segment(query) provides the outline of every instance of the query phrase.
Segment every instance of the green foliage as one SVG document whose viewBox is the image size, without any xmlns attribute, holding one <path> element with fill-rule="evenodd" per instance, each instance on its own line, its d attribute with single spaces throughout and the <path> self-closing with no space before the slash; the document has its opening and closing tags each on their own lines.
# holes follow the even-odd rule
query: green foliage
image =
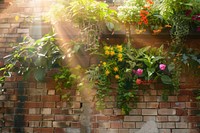
<svg viewBox="0 0 200 133">
<path fill-rule="evenodd" d="M 133 48 L 128 46 L 116 45 L 118 46 L 105 46 L 103 51 L 98 54 L 101 56 L 102 60 L 100 64 L 94 65 L 87 71 L 88 76 L 91 81 L 96 83 L 97 93 L 97 98 L 99 105 L 104 105 L 103 103 L 106 96 L 109 96 L 115 89 L 111 88 L 112 83 L 117 83 L 117 98 L 116 96 L 117 103 L 117 107 L 122 109 L 122 112 L 126 114 L 130 112 L 131 107 L 137 100 L 137 93 L 140 86 L 144 87 L 156 81 L 162 83 L 166 89 L 168 87 L 168 91 L 163 92 L 163 96 L 173 92 L 178 89 L 179 85 L 178 76 L 176 69 L 176 64 L 171 62 L 167 57 L 167 54 L 163 51 L 163 47 L 158 48 L 146 47 L 138 49 Z"/>
<path fill-rule="evenodd" d="M 60 71 L 54 75 L 54 79 L 56 83 L 56 88 L 55 86 L 56 91 L 62 95 L 62 99 L 68 101 L 72 100 L 71 99 L 71 95 L 70 91 L 72 88 L 74 89 L 78 87 L 76 87 L 77 83 L 78 76 L 74 74 L 72 74 L 70 69 L 67 67 L 62 67 L 58 70 Z M 67 91 L 68 89 L 69 91 Z"/>
<path fill-rule="evenodd" d="M 5 66 L 1 68 L 1 72 L 2 70 L 4 74 L 4 76 L 6 76 L 11 72 L 15 72 L 20 75 L 23 75 L 25 79 L 29 77 L 31 73 L 32 74 L 33 74 L 35 79 L 38 81 L 42 81 L 46 75 L 47 71 L 57 66 L 61 65 L 61 63 L 63 56 L 61 51 L 56 44 L 57 39 L 55 38 L 55 34 L 48 34 L 43 37 L 42 38 L 35 41 L 29 38 L 25 38 L 25 40 L 21 43 L 14 45 L 12 50 L 11 53 L 4 57 L 5 61 Z"/>
<path fill-rule="evenodd" d="M 115 23 L 117 23 L 116 18 L 116 11 L 109 8 L 108 4 L 107 4 L 103 2 L 99 2 L 95 0 L 77 0 L 75 1 L 71 0 L 66 2 L 61 1 L 54 4 L 46 18 L 50 20 L 59 21 L 64 21 L 62 20 L 69 22 L 74 26 L 79 28 L 81 33 L 80 34 L 80 38 L 78 41 L 80 45 L 84 44 L 84 45 L 87 50 L 93 49 L 97 50 L 99 46 L 98 39 L 99 39 L 101 34 L 106 28 L 111 31 L 115 30 Z"/>
</svg>

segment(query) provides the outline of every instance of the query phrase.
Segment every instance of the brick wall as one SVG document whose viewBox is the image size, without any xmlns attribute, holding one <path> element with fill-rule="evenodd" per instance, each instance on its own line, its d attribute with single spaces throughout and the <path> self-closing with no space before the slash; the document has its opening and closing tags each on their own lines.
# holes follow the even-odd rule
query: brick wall
<svg viewBox="0 0 200 133">
<path fill-rule="evenodd" d="M 181 76 L 181 89 L 178 95 L 169 95 L 169 101 L 165 102 L 161 100 L 161 94 L 162 86 L 158 84 L 151 85 L 144 95 L 141 90 L 139 94 L 139 101 L 136 108 L 132 109 L 129 115 L 122 115 L 121 110 L 116 108 L 116 98 L 114 94 L 106 99 L 106 109 L 99 111 L 95 109 L 95 103 L 93 98 L 95 91 L 91 89 L 89 85 L 85 87 L 80 91 L 73 89 L 69 92 L 72 94 L 72 105 L 66 102 L 61 100 L 61 96 L 55 91 L 55 83 L 52 78 L 53 73 L 57 70 L 52 70 L 47 74 L 46 81 L 41 83 L 31 79 L 28 81 L 21 81 L 22 77 L 18 76 L 8 77 L 4 86 L 5 91 L 0 90 L 0 133 L 82 133 L 134 133 L 140 129 L 146 121 L 152 120 L 156 122 L 160 133 L 198 133 L 197 122 L 200 122 L 200 117 L 195 116 L 195 112 L 200 112 L 192 91 L 200 88 L 200 77 L 195 77 L 191 74 L 185 74 Z M 3 57 L 12 49 L 9 44 L 23 40 L 22 39 L 24 35 L 29 35 L 37 39 L 47 32 L 49 25 L 43 24 L 40 20 L 41 12 L 46 12 L 49 8 L 48 4 L 50 4 L 52 0 L 5 0 L 5 2 L 0 4 L 0 65 L 3 65 Z M 167 43 L 169 37 L 147 35 L 143 36 L 138 35 L 133 37 L 137 45 L 143 44 L 148 46 L 150 41 L 151 44 L 160 45 L 160 43 Z M 193 36 L 188 42 L 188 46 L 199 48 L 199 36 Z M 112 36 L 109 40 L 110 42 L 114 42 L 124 40 L 123 36 L 121 38 Z M 27 15 L 34 15 L 35 21 L 31 22 Z M 104 40 L 108 40 L 106 36 Z"/>
</svg>

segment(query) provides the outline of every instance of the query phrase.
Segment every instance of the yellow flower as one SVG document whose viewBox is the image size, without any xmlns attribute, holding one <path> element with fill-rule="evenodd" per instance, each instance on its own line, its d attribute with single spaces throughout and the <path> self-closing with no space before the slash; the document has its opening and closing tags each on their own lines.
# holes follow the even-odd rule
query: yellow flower
<svg viewBox="0 0 200 133">
<path fill-rule="evenodd" d="M 113 51 L 111 51 L 110 54 L 112 56 L 116 53 Z"/>
<path fill-rule="evenodd" d="M 105 52 L 105 55 L 109 55 L 110 53 L 107 49 Z"/>
<path fill-rule="evenodd" d="M 122 58 L 118 58 L 118 62 L 119 60 L 120 62 L 124 60 Z"/>
<path fill-rule="evenodd" d="M 105 51 L 110 49 L 110 47 L 106 46 L 104 46 L 104 49 Z"/>
<path fill-rule="evenodd" d="M 122 49 L 122 45 L 118 45 L 116 46 L 119 52 L 122 52 L 123 48 Z"/>
<path fill-rule="evenodd" d="M 105 73 L 107 75 L 107 77 L 110 73 L 107 69 Z"/>
<path fill-rule="evenodd" d="M 106 62 L 103 62 L 103 66 L 105 67 L 106 66 Z"/>
<path fill-rule="evenodd" d="M 119 75 L 115 75 L 115 79 L 119 79 L 120 78 Z"/>
<path fill-rule="evenodd" d="M 116 73 L 118 71 L 118 67 L 114 67 L 114 69 L 113 69 Z"/>
<path fill-rule="evenodd" d="M 122 58 L 123 55 L 120 53 L 118 54 L 118 58 Z"/>
</svg>

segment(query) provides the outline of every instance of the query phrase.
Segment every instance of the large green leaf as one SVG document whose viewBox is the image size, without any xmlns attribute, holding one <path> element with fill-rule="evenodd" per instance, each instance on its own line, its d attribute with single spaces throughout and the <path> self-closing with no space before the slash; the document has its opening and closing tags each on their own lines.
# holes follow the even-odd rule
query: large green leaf
<svg viewBox="0 0 200 133">
<path fill-rule="evenodd" d="M 165 84 L 172 84 L 172 79 L 167 75 L 162 75 L 161 77 L 161 81 Z"/>
</svg>

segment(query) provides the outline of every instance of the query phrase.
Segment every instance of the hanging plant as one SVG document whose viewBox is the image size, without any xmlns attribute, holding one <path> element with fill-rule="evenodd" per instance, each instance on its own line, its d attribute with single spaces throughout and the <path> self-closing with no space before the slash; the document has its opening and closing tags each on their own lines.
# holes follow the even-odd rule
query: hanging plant
<svg viewBox="0 0 200 133">
<path fill-rule="evenodd" d="M 45 36 L 40 39 L 36 40 L 36 41 L 30 38 L 25 38 L 24 41 L 13 46 L 13 51 L 12 49 L 11 53 L 4 57 L 5 61 L 4 63 L 5 65 L 0 70 L 4 72 L 4 76 L 0 78 L 5 79 L 5 76 L 9 75 L 9 73 L 14 72 L 20 75 L 22 75 L 25 79 L 29 77 L 32 74 L 37 81 L 43 81 L 48 71 L 53 68 L 61 65 L 62 60 L 64 56 L 61 51 L 57 45 L 57 38 L 56 40 L 55 34 L 46 34 Z"/>
<path fill-rule="evenodd" d="M 164 86 L 163 95 L 167 95 L 173 92 L 178 90 L 179 86 L 179 83 L 177 71 L 176 64 L 168 59 L 165 52 L 163 51 L 162 47 L 158 48 L 145 47 L 143 48 L 137 49 L 130 47 L 120 45 L 114 46 L 108 46 L 106 45 L 99 55 L 101 56 L 102 60 L 99 64 L 91 66 L 87 73 L 91 81 L 95 83 L 97 90 L 97 96 L 96 94 L 97 99 L 98 107 L 103 108 L 104 106 L 104 98 L 108 96 L 116 89 L 112 89 L 111 86 L 112 82 L 117 83 L 117 90 L 116 88 L 117 96 L 117 107 L 122 109 L 122 112 L 126 114 L 130 111 L 131 107 L 130 104 L 136 102 L 139 86 L 144 86 L 148 85 L 152 83 L 156 80 L 156 82 L 161 82 Z M 165 98 L 167 97 L 162 97 Z"/>
</svg>

